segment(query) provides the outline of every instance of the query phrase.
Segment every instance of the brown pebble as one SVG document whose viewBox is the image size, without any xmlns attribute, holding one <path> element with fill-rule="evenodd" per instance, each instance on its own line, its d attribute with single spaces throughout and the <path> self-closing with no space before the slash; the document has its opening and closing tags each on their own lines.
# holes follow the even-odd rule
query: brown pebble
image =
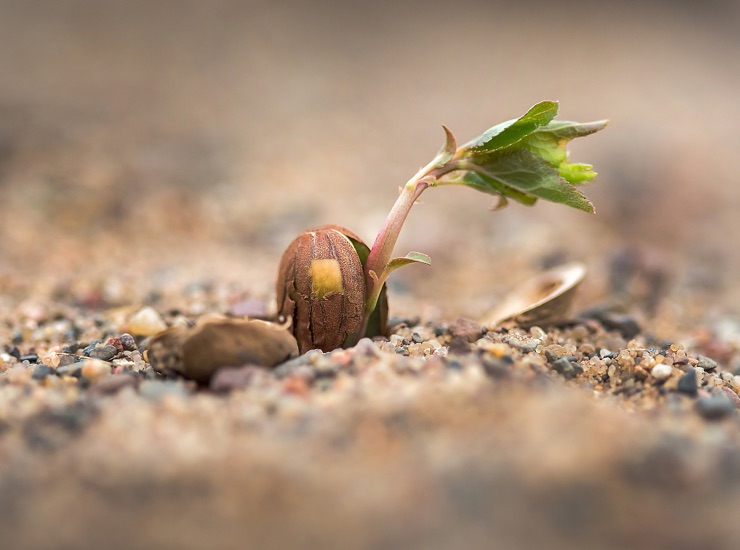
<svg viewBox="0 0 740 550">
<path fill-rule="evenodd" d="M 460 317 L 450 324 L 449 327 L 450 334 L 454 337 L 464 338 L 468 343 L 473 343 L 483 336 L 484 330 L 481 324 L 471 319 Z"/>
<path fill-rule="evenodd" d="M 449 344 L 449 353 L 455 355 L 463 355 L 468 353 L 472 350 L 468 340 L 463 336 L 456 336 L 452 338 Z"/>
</svg>

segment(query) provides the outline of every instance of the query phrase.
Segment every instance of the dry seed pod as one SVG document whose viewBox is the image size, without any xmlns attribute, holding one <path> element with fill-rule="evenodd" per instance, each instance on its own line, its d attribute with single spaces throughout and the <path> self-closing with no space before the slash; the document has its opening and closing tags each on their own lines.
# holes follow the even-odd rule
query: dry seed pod
<svg viewBox="0 0 740 550">
<path fill-rule="evenodd" d="M 525 328 L 536 325 L 547 325 L 563 320 L 566 316 L 571 305 L 575 290 L 585 277 L 586 271 L 585 264 L 574 262 L 550 269 L 527 281 L 510 293 L 504 303 L 488 314 L 484 320 L 484 324 L 491 326 L 507 322 L 513 322 Z"/>
<path fill-rule="evenodd" d="M 166 330 L 153 338 L 148 351 L 149 361 L 155 370 L 162 373 L 174 372 L 186 378 L 206 384 L 219 368 L 228 366 L 235 367 L 249 364 L 272 367 L 298 355 L 298 348 L 295 339 L 285 326 L 258 320 L 229 319 L 224 317 L 205 317 L 193 328 L 177 327 Z"/>
<path fill-rule="evenodd" d="M 293 321 L 293 331 L 301 353 L 317 348 L 327 352 L 342 346 L 349 337 L 359 330 L 362 320 L 366 295 L 365 282 L 362 263 L 352 240 L 362 243 L 358 236 L 339 226 L 322 226 L 304 232 L 291 243 L 282 257 L 278 273 L 277 286 L 277 300 L 279 314 Z"/>
</svg>

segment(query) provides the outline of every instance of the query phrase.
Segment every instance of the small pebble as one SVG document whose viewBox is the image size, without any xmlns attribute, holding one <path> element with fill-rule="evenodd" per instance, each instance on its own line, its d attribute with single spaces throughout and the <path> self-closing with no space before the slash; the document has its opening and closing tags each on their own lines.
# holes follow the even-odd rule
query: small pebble
<svg viewBox="0 0 740 550">
<path fill-rule="evenodd" d="M 471 349 L 471 347 L 467 339 L 461 336 L 454 336 L 448 346 L 449 353 L 456 355 L 463 355 L 469 353 Z"/>
<path fill-rule="evenodd" d="M 651 369 L 650 374 L 657 380 L 664 380 L 668 379 L 671 375 L 673 370 L 670 365 L 662 364 L 657 364 Z"/>
<path fill-rule="evenodd" d="M 571 379 L 575 376 L 575 372 L 573 366 L 567 357 L 561 357 L 552 363 L 554 370 L 560 374 L 561 374 L 567 379 Z"/>
<path fill-rule="evenodd" d="M 694 397 L 698 395 L 698 391 L 697 376 L 695 370 L 690 368 L 688 372 L 679 379 L 677 389 L 678 392 Z"/>
<path fill-rule="evenodd" d="M 718 366 L 717 362 L 707 357 L 699 355 L 701 356 L 697 356 L 698 362 L 697 367 L 701 368 L 706 371 L 711 371 L 715 370 Z"/>
<path fill-rule="evenodd" d="M 100 342 L 96 340 L 91 343 L 83 349 L 83 356 L 88 357 L 89 357 L 90 354 Z"/>
<path fill-rule="evenodd" d="M 102 346 L 99 346 L 90 351 L 89 357 L 93 359 L 98 359 L 104 361 L 109 361 L 118 354 L 118 350 L 115 346 L 111 345 L 106 345 Z"/>
<path fill-rule="evenodd" d="M 484 332 L 484 327 L 475 321 L 461 316 L 449 325 L 449 331 L 452 336 L 463 338 L 470 343 L 473 343 L 483 336 Z"/>
<path fill-rule="evenodd" d="M 706 397 L 702 397 L 696 400 L 696 410 L 705 420 L 718 420 L 726 417 L 732 414 L 736 408 L 732 400 L 723 394 Z"/>
<path fill-rule="evenodd" d="M 127 324 L 127 331 L 133 335 L 146 336 L 152 336 L 166 329 L 167 326 L 159 313 L 153 308 L 148 306 L 141 309 L 130 317 Z"/>
<path fill-rule="evenodd" d="M 40 365 L 33 371 L 32 378 L 35 380 L 44 380 L 48 376 L 54 373 L 54 369 L 48 366 L 44 365 Z"/>
<path fill-rule="evenodd" d="M 129 351 L 138 351 L 138 347 L 134 338 L 131 334 L 123 333 L 119 338 L 124 350 Z"/>
<path fill-rule="evenodd" d="M 81 368 L 81 376 L 90 381 L 94 381 L 111 375 L 111 365 L 104 361 L 96 359 L 90 359 L 83 362 Z"/>
<path fill-rule="evenodd" d="M 523 353 L 528 353 L 536 350 L 537 346 L 541 344 L 540 340 L 535 339 L 512 335 L 508 335 L 504 340 L 507 344 L 519 350 Z"/>
</svg>

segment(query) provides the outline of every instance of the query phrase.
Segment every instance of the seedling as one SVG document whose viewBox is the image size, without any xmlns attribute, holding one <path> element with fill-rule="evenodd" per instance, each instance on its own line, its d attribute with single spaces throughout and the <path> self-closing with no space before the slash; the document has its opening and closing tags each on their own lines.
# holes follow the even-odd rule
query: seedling
<svg viewBox="0 0 740 550">
<path fill-rule="evenodd" d="M 594 212 L 593 205 L 577 187 L 593 180 L 596 175 L 591 165 L 569 162 L 566 147 L 569 140 L 591 134 L 604 128 L 608 121 L 581 123 L 554 120 L 558 109 L 557 102 L 545 101 L 533 106 L 523 117 L 496 125 L 459 148 L 453 135 L 445 126 L 445 144 L 430 163 L 419 170 L 404 186 L 370 249 L 351 231 L 335 226 L 325 226 L 304 232 L 291 243 L 282 258 L 277 284 L 278 308 L 281 315 L 293 321 L 293 331 L 302 353 L 315 347 L 325 351 L 354 344 L 362 337 L 386 333 L 387 306 L 385 294 L 385 284 L 390 273 L 399 268 L 414 263 L 430 264 L 430 258 L 421 252 L 410 252 L 404 257 L 393 257 L 393 251 L 402 227 L 412 207 L 426 189 L 450 185 L 462 185 L 498 197 L 497 209 L 506 206 L 509 200 L 530 206 L 542 199 L 562 204 L 590 213 Z"/>
</svg>

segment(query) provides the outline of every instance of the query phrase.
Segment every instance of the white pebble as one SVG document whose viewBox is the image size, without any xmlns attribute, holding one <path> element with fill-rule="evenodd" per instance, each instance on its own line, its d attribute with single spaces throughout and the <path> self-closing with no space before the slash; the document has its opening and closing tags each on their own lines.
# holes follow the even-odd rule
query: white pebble
<svg viewBox="0 0 740 550">
<path fill-rule="evenodd" d="M 668 365 L 662 364 L 657 364 L 651 369 L 651 374 L 655 379 L 660 380 L 665 380 L 671 376 L 672 372 L 672 367 Z"/>
<path fill-rule="evenodd" d="M 160 332 L 168 327 L 158 312 L 153 308 L 148 306 L 141 309 L 130 317 L 126 328 L 128 332 L 134 335 L 147 336 L 151 336 Z"/>
</svg>

